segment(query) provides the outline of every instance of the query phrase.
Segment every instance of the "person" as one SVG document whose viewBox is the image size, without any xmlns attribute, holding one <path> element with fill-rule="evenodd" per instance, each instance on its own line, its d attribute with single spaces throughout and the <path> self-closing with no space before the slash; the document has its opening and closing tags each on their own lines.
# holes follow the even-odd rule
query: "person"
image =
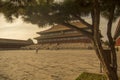
<svg viewBox="0 0 120 80">
<path fill-rule="evenodd" d="M 39 48 L 36 48 L 36 53 L 38 53 Z"/>
</svg>

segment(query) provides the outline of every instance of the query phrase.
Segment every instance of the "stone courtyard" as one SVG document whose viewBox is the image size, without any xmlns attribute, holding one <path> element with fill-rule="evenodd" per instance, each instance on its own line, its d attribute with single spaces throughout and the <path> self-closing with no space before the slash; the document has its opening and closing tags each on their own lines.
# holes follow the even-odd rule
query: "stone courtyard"
<svg viewBox="0 0 120 80">
<path fill-rule="evenodd" d="M 82 72 L 86 72 L 99 73 L 100 71 L 100 63 L 98 59 L 93 50 L 39 50 L 39 51 L 36 55 L 35 50 L 9 50 L 7 51 L 0 51 L 0 74 L 1 78 L 0 80 L 75 80 Z M 118 57 L 118 63 L 119 67 L 118 72 L 120 72 L 120 64 L 119 60 L 120 60 Z"/>
</svg>

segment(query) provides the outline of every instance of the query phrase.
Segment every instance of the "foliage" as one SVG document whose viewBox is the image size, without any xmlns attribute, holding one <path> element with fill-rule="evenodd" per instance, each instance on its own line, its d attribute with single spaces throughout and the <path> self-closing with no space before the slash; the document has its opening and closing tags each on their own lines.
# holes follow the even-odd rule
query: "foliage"
<svg viewBox="0 0 120 80">
<path fill-rule="evenodd" d="M 12 0 L 14 2 L 11 2 L 11 0 L 5 0 L 7 1 L 2 2 L 2 0 L 0 0 L 0 12 L 3 13 L 7 20 L 12 22 L 14 20 L 14 16 L 18 18 L 20 15 L 25 22 L 29 22 L 33 24 L 38 24 L 40 28 L 41 27 L 47 24 L 51 25 L 58 24 L 68 23 L 74 20 L 80 21 L 81 22 L 87 26 L 89 26 L 90 30 L 91 32 L 93 29 L 93 27 L 90 27 L 93 24 L 90 24 L 84 21 L 85 20 L 81 18 L 83 17 L 92 15 L 93 9 L 94 0 L 63 0 L 63 2 L 57 3 L 56 4 L 53 0 Z M 111 6 L 114 5 L 110 2 L 113 0 L 99 0 L 100 7 L 101 13 L 107 20 L 110 15 Z M 118 18 L 120 15 L 119 11 L 120 11 L 119 5 L 120 1 L 119 0 L 115 0 L 117 1 L 116 10 L 114 16 L 114 20 Z M 50 2 L 48 3 L 47 1 L 48 1 Z M 89 33 L 92 34 L 94 33 Z M 18 4 L 15 4 L 16 3 Z M 92 16 L 91 17 L 92 19 Z"/>
<path fill-rule="evenodd" d="M 111 8 L 115 2 L 116 6 L 116 8 L 114 14 L 114 19 L 115 21 L 118 17 L 119 19 L 120 13 L 120 0 L 117 0 L 113 2 L 113 0 L 102 0 L 101 5 L 101 12 L 102 16 L 106 18 L 107 20 L 109 17 Z"/>
<path fill-rule="evenodd" d="M 0 0 L 0 12 L 3 13 L 8 21 L 12 21 L 14 18 L 15 17 L 21 16 L 22 17 L 24 21 L 29 22 L 33 24 L 38 24 L 39 26 L 43 26 L 47 24 L 52 25 L 56 24 L 60 24 L 66 26 L 79 32 L 82 33 L 87 36 L 91 39 L 94 45 L 96 53 L 102 64 L 107 76 L 110 80 L 118 80 L 117 75 L 117 62 L 115 48 L 115 41 L 111 34 L 112 28 L 113 27 L 112 24 L 120 15 L 120 0 L 63 0 L 63 2 L 57 3 L 54 2 L 54 0 L 4 0 Z M 99 23 L 100 25 L 100 14 L 102 14 L 108 21 L 107 26 L 107 30 L 106 34 L 108 38 L 108 40 L 110 51 L 111 56 L 109 57 L 112 57 L 111 60 L 112 63 L 107 63 L 110 61 L 105 60 L 104 57 L 104 47 L 101 45 L 103 44 L 101 41 L 100 29 Z M 85 25 L 87 27 L 85 28 L 79 28 L 75 25 L 72 24 L 73 21 L 78 21 Z M 90 24 L 87 22 L 82 18 L 84 16 L 89 16 L 91 19 L 92 23 Z"/>
<path fill-rule="evenodd" d="M 54 1 L 53 0 L 7 0 L 3 2 L 4 1 L 0 0 L 0 12 L 4 13 L 4 14 L 8 21 L 12 21 L 13 17 L 14 15 L 14 17 L 23 16 L 23 19 L 25 19 L 25 21 L 30 22 L 34 24 L 42 25 L 47 24 L 51 24 L 61 22 L 67 21 L 75 19 L 75 20 L 79 20 L 78 18 L 81 16 L 91 16 L 88 14 L 90 14 L 93 8 L 93 5 L 94 1 L 92 0 L 64 0 L 63 2 L 59 3 L 54 3 Z M 100 0 L 99 4 L 100 2 L 101 14 L 106 18 L 108 18 L 110 9 L 111 9 L 112 4 L 113 5 L 111 1 L 113 0 Z M 119 6 L 120 2 L 119 0 L 116 0 L 117 5 L 114 17 L 114 19 L 117 19 L 120 15 L 119 10 L 120 12 L 120 4 Z M 47 3 L 47 1 L 49 1 L 50 4 Z"/>
<path fill-rule="evenodd" d="M 107 46 L 109 45 L 109 42 L 107 40 L 103 43 Z"/>
<path fill-rule="evenodd" d="M 14 3 L 10 1 L 3 2 L 5 3 L 2 2 L 0 10 L 5 15 L 7 20 L 10 21 L 14 20 L 13 19 L 13 15 L 15 17 L 22 16 L 25 21 L 30 22 L 34 24 L 37 24 L 41 26 L 42 25 L 47 24 L 62 23 L 66 21 L 74 20 L 78 20 L 77 17 L 78 15 L 78 17 L 83 16 L 89 16 L 89 14 L 91 11 L 92 7 L 91 7 L 93 3 L 92 4 L 92 0 L 78 0 L 80 1 L 74 0 L 66 0 L 62 3 L 52 3 L 53 0 L 48 0 L 52 4 L 49 4 L 45 1 L 47 0 L 30 0 L 27 4 L 26 1 L 22 0 L 24 4 L 24 6 L 20 0 L 16 0 L 19 2 L 16 4 L 12 4 Z M 15 0 L 13 0 L 14 2 L 15 3 Z"/>
<path fill-rule="evenodd" d="M 104 76 L 106 75 L 92 73 L 84 72 L 75 80 L 106 80 L 108 79 Z"/>
</svg>

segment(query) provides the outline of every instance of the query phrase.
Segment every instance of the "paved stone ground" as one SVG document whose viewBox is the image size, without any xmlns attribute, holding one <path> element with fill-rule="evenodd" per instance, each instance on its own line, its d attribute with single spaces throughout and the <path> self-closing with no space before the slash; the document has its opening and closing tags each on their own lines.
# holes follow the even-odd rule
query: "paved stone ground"
<svg viewBox="0 0 120 80">
<path fill-rule="evenodd" d="M 34 50 L 23 50 L 25 51 L 19 50 L 13 51 L 0 51 L 0 80 L 75 80 L 80 74 L 81 73 L 85 71 L 85 72 L 87 71 L 88 72 L 99 73 L 99 61 L 96 56 L 94 51 L 92 50 L 50 50 L 39 50 L 39 52 L 37 55 Z M 120 69 L 119 70 L 120 72 Z"/>
</svg>

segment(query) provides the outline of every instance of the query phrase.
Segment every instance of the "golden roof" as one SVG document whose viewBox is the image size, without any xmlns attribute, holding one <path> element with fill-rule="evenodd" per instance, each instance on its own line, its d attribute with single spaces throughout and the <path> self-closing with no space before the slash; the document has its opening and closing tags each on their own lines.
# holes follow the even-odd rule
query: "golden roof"
<svg viewBox="0 0 120 80">
<path fill-rule="evenodd" d="M 37 33 L 47 33 L 60 31 L 71 30 L 71 29 L 66 26 L 62 25 L 54 25 L 54 26 L 47 30 L 40 32 Z M 85 25 L 79 22 L 73 22 L 70 24 L 77 26 L 79 28 L 87 28 Z"/>
<path fill-rule="evenodd" d="M 60 35 L 56 36 L 58 35 L 54 36 L 41 36 L 34 39 L 45 39 L 54 38 L 58 38 L 71 37 L 78 37 L 83 36 L 79 33 L 76 33 L 72 34 L 64 34 Z"/>
</svg>

